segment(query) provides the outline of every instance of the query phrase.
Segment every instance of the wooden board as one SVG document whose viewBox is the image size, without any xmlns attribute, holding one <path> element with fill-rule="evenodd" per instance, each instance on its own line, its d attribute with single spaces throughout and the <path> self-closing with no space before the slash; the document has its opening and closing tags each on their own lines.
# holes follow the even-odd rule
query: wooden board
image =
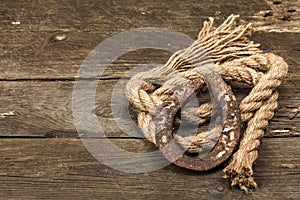
<svg viewBox="0 0 300 200">
<path fill-rule="evenodd" d="M 300 165 L 299 144 L 300 114 L 295 115 L 299 109 L 300 91 L 300 0 L 231 0 L 221 1 L 213 0 L 171 1 L 157 0 L 151 1 L 123 0 L 106 1 L 96 0 L 76 1 L 72 0 L 18 1 L 2 0 L 0 7 L 0 168 L 0 199 L 172 199 L 176 198 L 187 199 L 300 199 L 299 171 Z M 130 52 L 116 60 L 109 67 L 99 62 L 100 69 L 107 68 L 103 74 L 95 73 L 92 78 L 83 80 L 77 75 L 78 69 L 91 50 L 106 39 L 120 32 L 140 27 L 160 27 L 181 32 L 195 39 L 203 21 L 210 17 L 214 17 L 218 25 L 230 14 L 240 14 L 242 23 L 251 21 L 254 25 L 253 41 L 260 43 L 264 51 L 276 53 L 284 58 L 289 65 L 289 74 L 280 88 L 279 110 L 271 121 L 261 145 L 259 158 L 255 164 L 255 179 L 260 187 L 248 196 L 235 187 L 231 188 L 228 181 L 222 178 L 222 166 L 207 173 L 198 173 L 180 169 L 173 165 L 149 173 L 133 174 L 117 171 L 96 160 L 84 146 L 78 136 L 74 123 L 72 108 L 72 94 L 75 80 L 88 83 L 98 81 L 95 109 L 90 110 L 104 130 L 107 137 L 116 145 L 133 152 L 148 152 L 157 149 L 142 137 L 139 130 L 128 121 L 128 116 L 122 115 L 118 118 L 119 126 L 127 127 L 126 131 L 121 130 L 115 122 L 111 109 L 117 107 L 127 108 L 127 102 L 111 103 L 111 95 L 116 83 L 130 70 L 138 66 L 147 66 L 152 63 L 164 63 L 172 53 L 160 50 L 146 49 Z M 239 99 L 247 94 L 247 89 L 233 88 Z M 82 96 L 92 94 L 81 86 Z M 115 90 L 117 96 L 123 94 L 124 90 L 119 88 Z M 57 35 L 67 38 L 61 41 L 54 40 Z M 108 153 L 112 160 L 118 159 L 117 155 Z M 83 101 L 74 107 L 87 107 Z M 199 97 L 200 101 L 207 101 L 209 96 Z"/>
<path fill-rule="evenodd" d="M 150 3 L 146 0 L 137 1 L 133 0 L 124 1 L 120 0 L 110 1 L 99 1 L 87 0 L 83 2 L 70 0 L 64 1 L 60 0 L 56 1 L 40 1 L 28 2 L 24 0 L 18 1 L 18 3 L 14 3 L 8 0 L 3 0 L 1 6 L 1 19 L 2 23 L 1 32 L 26 32 L 30 31 L 39 32 L 67 31 L 94 32 L 99 32 L 108 36 L 119 31 L 126 30 L 136 27 L 145 27 L 150 26 L 165 27 L 181 31 L 190 29 L 195 26 L 199 27 L 201 21 L 211 16 L 215 16 L 221 19 L 233 13 L 237 13 L 242 15 L 244 19 L 252 17 L 256 12 L 270 8 L 265 1 L 255 0 L 246 3 L 242 0 L 234 1 L 225 1 L 217 2 L 213 0 L 203 1 L 194 0 L 187 2 L 178 0 L 170 1 L 155 0 Z M 20 24 L 15 25 L 11 22 L 20 22 Z"/>
<path fill-rule="evenodd" d="M 53 42 L 51 39 L 59 33 L 31 32 L 26 33 L 20 32 L 16 33 L 3 33 L 4 37 L 0 38 L 0 44 L 2 44 L 2 54 L 0 50 L 0 57 L 3 61 L 0 64 L 0 70 L 4 72 L 0 74 L 0 80 L 30 80 L 34 79 L 43 80 L 74 80 L 75 78 L 81 78 L 77 74 L 81 64 L 91 51 L 104 40 L 110 36 L 95 32 L 74 32 L 66 33 L 67 40 Z M 261 32 L 254 32 L 252 39 L 256 42 L 261 44 L 263 51 L 272 52 L 284 57 L 290 67 L 289 79 L 291 79 L 299 77 L 298 63 L 300 62 L 299 54 L 300 48 L 300 33 L 290 33 L 292 32 L 278 33 L 273 32 L 269 33 Z M 96 64 L 100 70 L 106 69 L 103 74 L 95 73 L 94 77 L 101 77 L 106 79 L 119 78 L 123 76 L 126 72 L 140 64 L 144 65 L 156 63 L 161 64 L 167 61 L 171 53 L 160 50 L 152 49 L 140 49 L 126 54 L 115 61 L 109 67 L 100 62 Z M 196 38 L 198 31 L 202 25 L 195 25 L 190 28 L 189 32 L 185 31 L 183 32 L 192 38 Z"/>
<path fill-rule="evenodd" d="M 4 116 L 0 121 L 0 136 L 5 137 L 14 137 L 18 136 L 29 137 L 77 137 L 78 135 L 75 129 L 72 108 L 72 95 L 74 82 L 70 81 L 11 81 L 7 82 L 0 82 L 0 88 L 3 88 L 0 100 L 0 114 L 13 112 L 13 115 Z M 140 138 L 138 128 L 131 125 L 132 121 L 128 119 L 128 115 L 125 115 L 129 105 L 127 101 L 122 101 L 121 95 L 125 96 L 125 83 L 122 88 L 116 86 L 117 80 L 102 80 L 98 82 L 95 103 L 95 109 L 85 111 L 99 117 L 98 120 L 104 131 L 108 137 L 130 137 L 119 128 L 115 121 L 117 121 L 123 127 L 127 128 L 126 132 L 134 135 Z M 298 83 L 295 88 L 295 83 L 286 80 L 280 89 L 280 99 L 279 101 L 280 107 L 274 118 L 270 123 L 267 134 L 270 136 L 299 135 L 300 125 L 300 114 L 294 118 L 290 119 L 294 114 L 300 100 L 300 88 Z M 125 113 L 115 120 L 112 111 L 114 106 Z M 78 89 L 81 96 L 92 96 L 92 92 L 87 92 L 87 88 L 83 86 Z M 236 87 L 235 92 L 240 99 L 246 95 L 249 90 L 242 90 Z M 84 107 L 88 108 L 86 103 L 82 102 L 74 105 L 74 109 L 78 109 Z M 199 98 L 201 102 L 205 102 L 209 101 L 209 96 L 203 96 L 203 98 Z M 113 97 L 120 104 L 111 104 Z M 114 88 L 117 95 L 113 94 Z M 117 98 L 121 98 L 119 102 Z"/>
<path fill-rule="evenodd" d="M 84 148 L 80 140 L 70 139 L 2 139 L 0 145 L 1 170 L 0 183 L 0 194 L 11 198 L 38 199 L 45 198 L 68 199 L 82 199 L 86 198 L 93 199 L 170 199 L 178 198 L 183 199 L 189 198 L 206 199 L 294 199 L 300 198 L 299 184 L 300 172 L 300 154 L 298 150 L 300 143 L 300 138 L 268 138 L 264 138 L 262 144 L 260 157 L 255 166 L 255 177 L 260 187 L 248 196 L 236 188 L 230 188 L 227 181 L 222 178 L 221 168 L 205 173 L 198 173 L 184 170 L 173 165 L 164 168 L 157 171 L 137 174 L 130 174 L 112 169 L 93 158 Z M 115 144 L 130 151 L 137 152 L 153 151 L 155 149 L 148 141 L 137 139 L 113 139 Z"/>
</svg>

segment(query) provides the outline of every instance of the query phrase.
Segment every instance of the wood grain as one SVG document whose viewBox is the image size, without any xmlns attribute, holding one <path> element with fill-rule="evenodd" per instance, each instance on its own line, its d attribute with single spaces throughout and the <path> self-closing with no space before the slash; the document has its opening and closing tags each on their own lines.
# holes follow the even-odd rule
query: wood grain
<svg viewBox="0 0 300 200">
<path fill-rule="evenodd" d="M 236 188 L 230 188 L 226 180 L 222 178 L 221 168 L 205 173 L 200 173 L 184 170 L 173 165 L 164 168 L 157 171 L 138 174 L 131 174 L 114 170 L 102 164 L 91 156 L 85 149 L 80 140 L 74 139 L 2 139 L 0 147 L 1 174 L 0 179 L 0 195 L 10 199 L 39 199 L 43 198 L 56 199 L 81 199 L 85 198 L 92 199 L 170 199 L 178 198 L 217 199 L 298 199 L 300 195 L 299 189 L 300 155 L 298 149 L 300 138 L 265 138 L 262 143 L 260 156 L 255 165 L 255 177 L 260 187 L 248 196 Z M 115 144 L 130 151 L 153 151 L 153 146 L 145 140 L 123 139 L 113 139 Z"/>
<path fill-rule="evenodd" d="M 201 21 L 211 16 L 215 16 L 221 19 L 233 13 L 239 13 L 244 19 L 252 17 L 257 11 L 268 9 L 269 7 L 266 2 L 258 0 L 254 0 L 250 2 L 244 0 L 230 1 L 219 1 L 213 0 L 199 1 L 195 0 L 189 1 L 182 1 L 178 0 L 170 1 L 155 0 L 150 2 L 145 0 L 138 1 L 134 0 L 122 1 L 123 0 L 105 1 L 99 1 L 87 0 L 83 2 L 78 0 L 61 0 L 35 1 L 29 2 L 25 0 L 14 2 L 7 0 L 1 2 L 1 26 L 0 30 L 3 32 L 46 32 L 61 31 L 100 32 L 107 35 L 136 27 L 145 27 L 150 26 L 161 27 L 165 27 L 177 30 L 187 30 L 196 25 L 200 25 Z M 21 22 L 17 26 L 11 22 Z"/>
<path fill-rule="evenodd" d="M 2 0 L 0 7 L 0 167 L 0 199 L 172 199 L 176 198 L 185 199 L 300 199 L 299 180 L 300 113 L 295 116 L 300 100 L 300 33 L 299 29 L 300 19 L 299 0 L 251 0 L 232 0 L 220 1 L 214 0 L 168 1 L 160 0 L 148 1 L 144 0 L 112 1 L 88 0 L 84 1 L 74 0 L 16 1 Z M 230 188 L 228 182 L 222 178 L 221 166 L 207 173 L 198 173 L 178 168 L 172 165 L 153 172 L 138 174 L 132 174 L 114 170 L 96 160 L 86 149 L 80 140 L 76 131 L 72 114 L 72 93 L 76 77 L 88 84 L 98 80 L 95 108 L 86 111 L 98 119 L 99 124 L 104 128 L 106 136 L 115 144 L 126 150 L 139 153 L 157 150 L 154 146 L 144 139 L 124 111 L 128 108 L 127 101 L 111 102 L 112 91 L 120 77 L 131 77 L 125 73 L 138 66 L 147 66 L 166 62 L 171 53 L 160 50 L 146 49 L 130 52 L 120 57 L 108 67 L 99 61 L 100 69 L 106 69 L 103 74 L 95 73 L 92 79 L 80 79 L 77 74 L 78 69 L 91 50 L 106 39 L 120 32 L 140 27 L 160 27 L 181 32 L 195 38 L 204 21 L 209 17 L 214 17 L 218 25 L 231 13 L 241 15 L 241 23 L 250 22 L 254 24 L 253 41 L 260 43 L 264 51 L 276 53 L 284 58 L 289 65 L 289 74 L 280 88 L 280 106 L 262 141 L 259 158 L 255 165 L 255 179 L 260 187 L 248 196 L 236 188 Z M 122 108 L 116 124 L 110 107 Z M 246 95 L 248 89 L 233 88 L 239 99 Z M 79 88 L 83 97 L 93 95 L 83 86 Z M 86 102 L 80 101 L 74 108 L 87 108 Z M 114 92 L 119 99 L 125 90 L 119 88 Z M 58 41 L 53 39 L 59 34 L 66 36 L 66 40 Z M 119 159 L 118 155 L 109 153 L 113 160 Z M 208 100 L 208 96 L 199 97 L 200 101 Z M 127 127 L 125 131 L 117 126 Z"/>
<path fill-rule="evenodd" d="M 0 82 L 0 87 L 3 91 L 0 95 L 0 113 L 6 113 L 13 112 L 13 115 L 4 116 L 0 120 L 0 136 L 12 137 L 21 136 L 34 137 L 32 136 L 47 137 L 78 137 L 75 127 L 72 110 L 72 95 L 74 82 L 68 81 L 53 82 L 35 81 L 10 81 L 8 82 Z M 117 80 L 103 80 L 98 82 L 94 110 L 88 110 L 88 105 L 84 99 L 74 106 L 74 109 L 84 108 L 88 114 L 94 115 L 98 117 L 98 121 L 104 130 L 105 134 L 109 137 L 130 137 L 132 136 L 141 137 L 138 128 L 132 125 L 133 122 L 126 113 L 128 112 L 129 104 L 121 98 L 123 96 L 125 100 L 125 84 L 121 84 L 123 87 L 116 87 Z M 282 85 L 280 89 L 280 99 L 279 101 L 280 107 L 275 116 L 271 121 L 267 131 L 268 136 L 299 135 L 300 125 L 299 121 L 300 117 L 299 115 L 292 119 L 289 118 L 294 115 L 300 99 L 300 88 L 298 83 L 295 87 L 291 87 L 289 81 L 285 81 L 286 84 Z M 82 97 L 86 97 L 93 96 L 93 93 L 87 90 L 89 80 L 84 82 L 88 83 L 78 88 L 78 91 Z M 237 88 L 233 90 L 240 99 L 245 96 L 249 90 L 242 90 Z M 112 112 L 112 107 L 122 112 L 118 118 L 114 119 Z M 199 97 L 200 102 L 205 102 L 209 100 L 209 96 L 203 96 L 203 98 Z M 119 126 L 127 128 L 122 132 L 116 122 L 120 123 Z M 112 98 L 118 103 L 111 104 Z M 114 89 L 115 91 L 114 97 L 112 95 Z"/>
<path fill-rule="evenodd" d="M 66 33 L 67 39 L 63 41 L 57 41 L 55 42 L 50 39 L 58 33 L 31 32 L 27 33 L 2 33 L 4 37 L 0 37 L 0 58 L 2 61 L 0 64 L 0 69 L 3 73 L 0 74 L 0 80 L 30 80 L 34 79 L 53 80 L 74 80 L 75 78 L 80 78 L 77 74 L 81 64 L 91 51 L 100 43 L 110 36 L 93 32 L 74 32 Z M 256 42 L 261 44 L 263 50 L 277 54 L 283 57 L 288 63 L 290 67 L 290 72 L 289 76 L 299 76 L 299 66 L 300 60 L 299 56 L 300 48 L 300 33 L 278 33 L 254 32 L 252 39 Z M 136 51 L 130 52 L 119 58 L 109 66 L 100 61 L 97 64 L 99 70 L 105 69 L 104 74 L 95 73 L 94 76 L 104 78 L 121 78 L 127 71 L 139 65 L 146 65 L 162 64 L 166 62 L 172 53 L 154 49 L 142 49 Z M 192 26 L 189 32 L 183 32 L 192 38 L 196 38 L 198 30 L 202 27 L 202 24 Z"/>
</svg>

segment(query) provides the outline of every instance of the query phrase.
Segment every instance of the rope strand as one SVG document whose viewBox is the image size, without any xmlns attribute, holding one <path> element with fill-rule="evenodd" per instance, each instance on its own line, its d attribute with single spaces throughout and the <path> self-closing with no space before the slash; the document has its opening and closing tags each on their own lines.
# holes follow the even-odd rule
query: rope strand
<svg viewBox="0 0 300 200">
<path fill-rule="evenodd" d="M 258 153 L 257 149 L 268 125 L 268 120 L 271 120 L 277 107 L 278 94 L 277 89 L 280 85 L 282 80 L 287 74 L 288 66 L 282 58 L 271 53 L 264 54 L 259 48 L 259 45 L 248 39 L 251 34 L 252 26 L 251 22 L 247 26 L 236 25 L 239 15 L 231 15 L 216 29 L 213 25 L 214 19 L 209 17 L 209 21 L 204 22 L 202 30 L 199 32 L 197 40 L 189 47 L 173 54 L 169 59 L 165 65 L 153 69 L 147 72 L 143 72 L 136 75 L 129 81 L 126 87 L 126 94 L 129 100 L 139 111 L 137 119 L 139 126 L 148 140 L 155 144 L 155 127 L 153 121 L 155 109 L 158 105 L 162 105 L 169 100 L 175 88 L 186 87 L 186 80 L 190 83 L 195 93 L 206 87 L 205 86 L 203 75 L 195 65 L 200 66 L 212 62 L 216 64 L 216 68 L 223 79 L 229 84 L 236 82 L 242 83 L 252 87 L 251 91 L 240 103 L 240 109 L 242 121 L 247 123 L 247 127 L 236 153 L 234 153 L 228 166 L 224 169 L 225 177 L 231 180 L 231 185 L 239 185 L 239 188 L 247 192 L 249 188 L 254 188 L 258 185 L 254 182 L 252 166 L 254 162 L 258 157 Z M 194 124 L 202 124 L 209 120 L 212 110 L 212 104 L 206 103 L 197 108 L 189 108 L 184 110 L 181 114 L 181 118 L 175 118 L 173 124 L 176 126 L 180 124 L 181 119 Z M 174 132 L 173 134 L 176 141 L 190 153 L 196 153 L 200 151 L 209 132 L 199 133 L 195 136 L 189 136 L 185 137 L 178 135 Z M 180 79 L 176 74 L 180 74 Z"/>
</svg>

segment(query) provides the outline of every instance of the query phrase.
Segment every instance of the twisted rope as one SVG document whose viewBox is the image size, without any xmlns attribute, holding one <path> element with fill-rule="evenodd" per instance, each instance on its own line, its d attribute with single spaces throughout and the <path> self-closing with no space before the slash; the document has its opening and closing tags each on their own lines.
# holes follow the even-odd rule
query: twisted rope
<svg viewBox="0 0 300 200">
<path fill-rule="evenodd" d="M 268 125 L 268 120 L 272 119 L 277 108 L 278 93 L 276 89 L 280 86 L 282 79 L 287 75 L 288 67 L 282 58 L 271 53 L 264 54 L 259 48 L 259 44 L 256 44 L 247 37 L 251 35 L 252 25 L 250 24 L 237 26 L 238 15 L 231 15 L 217 29 L 213 25 L 213 18 L 209 18 L 209 21 L 204 22 L 203 28 L 200 32 L 196 41 L 188 48 L 174 53 L 169 59 L 166 64 L 148 71 L 137 74 L 128 82 L 126 92 L 130 101 L 139 111 L 137 119 L 139 126 L 148 140 L 155 144 L 155 127 L 153 121 L 154 112 L 156 107 L 170 100 L 170 95 L 174 92 L 174 88 L 186 87 L 186 81 L 189 82 L 192 89 L 196 93 L 205 88 L 205 84 L 202 72 L 194 65 L 197 64 L 205 65 L 211 62 L 215 63 L 219 72 L 224 80 L 229 84 L 236 82 L 242 83 L 253 88 L 251 91 L 240 103 L 240 109 L 242 121 L 248 124 L 241 141 L 237 152 L 233 154 L 232 158 L 228 166 L 224 169 L 225 177 L 231 180 L 232 185 L 239 185 L 242 190 L 248 191 L 248 188 L 254 188 L 257 186 L 253 178 L 253 173 L 252 166 L 254 162 L 258 157 L 258 153 L 257 149 L 260 144 L 260 138 L 264 136 L 264 131 Z M 177 118 L 174 119 L 174 125 L 180 124 L 182 118 L 193 124 L 201 124 L 209 120 L 212 110 L 212 106 L 209 102 L 201 105 L 197 108 L 189 108 L 184 110 L 181 114 L 181 119 Z M 185 137 L 178 135 L 174 131 L 173 136 L 181 146 L 187 149 L 188 152 L 195 153 L 200 152 L 205 143 L 208 136 L 209 132 L 199 133 L 195 136 L 189 136 Z M 181 78 L 178 78 L 178 73 Z"/>
</svg>

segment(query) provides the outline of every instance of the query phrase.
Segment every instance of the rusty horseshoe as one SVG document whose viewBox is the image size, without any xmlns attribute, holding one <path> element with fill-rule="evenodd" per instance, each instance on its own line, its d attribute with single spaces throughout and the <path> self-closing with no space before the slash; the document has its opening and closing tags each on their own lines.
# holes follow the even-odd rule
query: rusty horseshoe
<svg viewBox="0 0 300 200">
<path fill-rule="evenodd" d="M 180 88 L 180 94 L 175 90 L 170 97 L 171 100 L 163 105 L 157 106 L 153 120 L 155 125 L 156 136 L 155 134 L 156 144 L 161 151 L 165 158 L 176 165 L 184 168 L 199 171 L 203 171 L 211 169 L 221 164 L 230 157 L 238 143 L 240 137 L 241 127 L 241 120 L 238 102 L 230 87 L 223 83 L 223 95 L 218 96 L 218 101 L 224 101 L 223 106 L 226 111 L 224 118 L 222 129 L 216 142 L 211 151 L 202 157 L 198 156 L 191 156 L 186 154 L 184 149 L 176 143 L 172 132 L 173 128 L 173 121 L 176 114 L 179 110 L 182 102 L 187 101 L 193 88 Z M 221 84 L 213 78 L 210 78 L 211 87 L 218 86 Z"/>
</svg>

